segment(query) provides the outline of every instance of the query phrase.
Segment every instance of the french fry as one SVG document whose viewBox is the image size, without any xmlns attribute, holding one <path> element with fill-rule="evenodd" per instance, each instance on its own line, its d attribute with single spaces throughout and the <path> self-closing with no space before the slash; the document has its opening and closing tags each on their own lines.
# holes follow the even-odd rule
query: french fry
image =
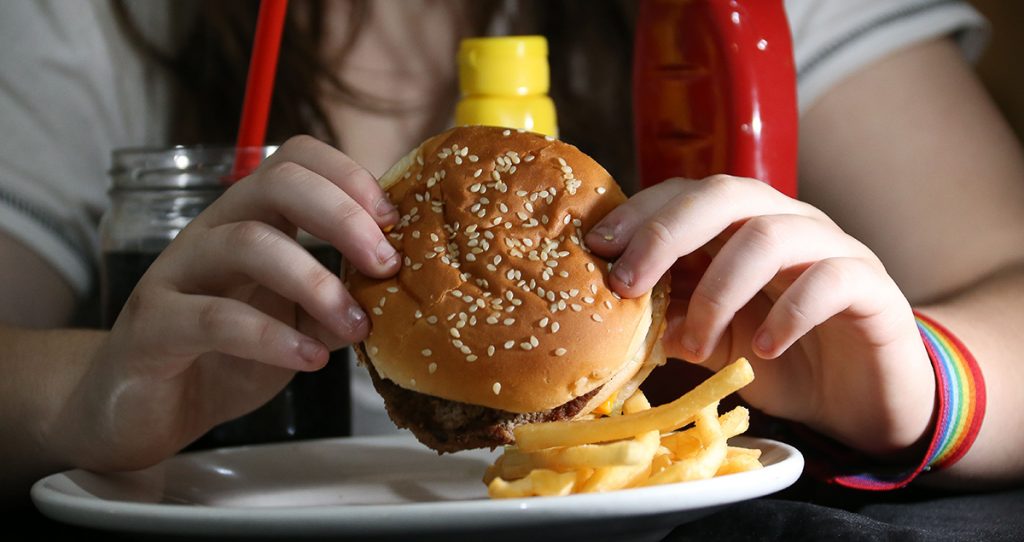
<svg viewBox="0 0 1024 542">
<path fill-rule="evenodd" d="M 671 433 L 662 436 L 662 445 L 670 449 L 677 457 L 681 458 L 696 452 L 699 448 L 701 443 L 696 428 L 690 428 L 685 430 Z M 741 434 L 749 428 L 749 411 L 745 408 L 739 406 L 719 417 L 719 422 L 726 439 Z"/>
<path fill-rule="evenodd" d="M 702 446 L 700 450 L 691 456 L 670 465 L 657 474 L 650 477 L 643 485 L 658 485 L 668 483 L 710 478 L 714 476 L 725 459 L 727 451 L 727 447 L 717 413 L 717 402 L 698 411 L 695 428 L 700 439 Z"/>
<path fill-rule="evenodd" d="M 648 400 L 642 391 L 638 390 L 624 402 L 622 408 L 622 413 L 627 415 L 642 411 L 649 410 L 651 406 Z"/>
<path fill-rule="evenodd" d="M 484 481 L 492 498 L 511 498 L 611 491 L 626 488 L 703 479 L 761 468 L 760 450 L 729 446 L 726 439 L 745 432 L 749 425 L 749 412 L 741 406 L 719 416 L 718 400 L 753 380 L 748 362 L 741 358 L 683 396 L 668 404 L 653 408 L 639 389 L 622 404 L 621 414 L 602 418 L 590 416 L 571 422 L 557 422 L 526 425 L 515 429 L 518 446 L 509 446 L 485 472 Z M 692 422 L 694 427 L 680 430 Z"/>
<path fill-rule="evenodd" d="M 649 475 L 651 462 L 659 447 L 659 434 L 654 430 L 637 437 L 636 442 L 643 446 L 645 455 L 642 461 L 632 465 L 610 466 L 596 469 L 588 481 L 579 488 L 579 492 L 585 493 L 609 491 L 637 484 L 640 480 L 644 479 Z"/>
<path fill-rule="evenodd" d="M 507 481 L 501 478 L 494 478 L 487 487 L 490 498 L 517 498 L 537 496 L 562 496 L 567 495 L 572 491 L 577 479 L 577 473 L 573 472 L 560 473 L 546 469 L 536 469 L 526 477 L 517 480 Z"/>
<path fill-rule="evenodd" d="M 761 454 L 761 450 L 748 448 L 729 446 L 727 449 L 727 458 L 731 458 L 739 456 L 746 456 L 755 459 L 759 459 Z"/>
<path fill-rule="evenodd" d="M 604 444 L 589 444 L 567 447 L 562 447 L 539 450 L 534 452 L 524 452 L 514 446 L 506 448 L 498 473 L 502 478 L 515 479 L 525 476 L 533 469 L 549 469 L 563 472 L 577 468 L 596 468 L 612 466 L 637 465 L 648 464 L 653 453 L 650 445 L 637 439 L 631 439 Z M 657 449 L 657 436 L 652 448 Z"/>
<path fill-rule="evenodd" d="M 733 456 L 727 456 L 714 476 L 720 476 L 764 468 L 756 457 L 748 455 L 735 455 Z"/>
<path fill-rule="evenodd" d="M 635 413 L 584 421 L 564 421 L 528 424 L 517 427 L 514 431 L 517 444 L 520 450 L 527 452 L 560 446 L 573 446 L 626 439 L 638 434 L 654 430 L 661 432 L 671 431 L 688 423 L 702 408 L 739 389 L 753 380 L 753 373 L 748 362 L 741 358 L 715 374 L 678 399 L 664 405 Z"/>
</svg>

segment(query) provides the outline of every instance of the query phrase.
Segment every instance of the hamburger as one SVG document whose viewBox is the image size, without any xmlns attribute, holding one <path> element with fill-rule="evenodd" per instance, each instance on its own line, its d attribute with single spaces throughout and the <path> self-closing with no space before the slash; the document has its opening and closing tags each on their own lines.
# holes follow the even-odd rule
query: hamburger
<svg viewBox="0 0 1024 542">
<path fill-rule="evenodd" d="M 393 166 L 378 180 L 400 212 L 400 221 L 385 235 L 404 258 L 398 275 L 384 280 L 370 278 L 348 268 L 345 279 L 354 297 L 369 313 L 373 331 L 354 348 L 397 426 L 409 429 L 422 443 L 441 453 L 513 443 L 513 427 L 523 423 L 576 419 L 596 411 L 616 411 L 655 366 L 665 362 L 660 347 L 668 290 L 666 278 L 651 292 L 635 299 L 623 299 L 609 289 L 608 275 L 612 263 L 590 252 L 583 241 L 586 231 L 627 198 L 608 172 L 576 147 L 548 136 L 494 127 L 458 127 L 428 139 Z"/>
</svg>

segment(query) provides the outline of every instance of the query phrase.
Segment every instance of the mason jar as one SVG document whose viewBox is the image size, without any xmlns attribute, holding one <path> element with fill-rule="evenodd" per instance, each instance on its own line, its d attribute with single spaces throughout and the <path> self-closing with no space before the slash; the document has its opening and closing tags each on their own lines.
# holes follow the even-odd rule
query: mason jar
<svg viewBox="0 0 1024 542">
<path fill-rule="evenodd" d="M 179 147 L 157 149 L 117 149 L 112 154 L 110 205 L 100 224 L 102 258 L 101 269 L 101 305 L 103 326 L 110 328 L 139 280 L 163 249 L 200 213 L 224 192 L 237 152 L 264 159 L 277 149 L 273 146 L 247 148 L 237 151 L 234 147 Z M 326 368 L 313 373 L 299 372 L 283 390 L 268 403 L 249 414 L 217 426 L 188 448 L 197 449 L 302 439 L 348 436 L 351 429 L 348 362 L 344 349 L 332 353 Z M 300 242 L 326 267 L 337 274 L 340 269 L 340 254 L 329 244 L 309 236 L 300 236 Z"/>
</svg>

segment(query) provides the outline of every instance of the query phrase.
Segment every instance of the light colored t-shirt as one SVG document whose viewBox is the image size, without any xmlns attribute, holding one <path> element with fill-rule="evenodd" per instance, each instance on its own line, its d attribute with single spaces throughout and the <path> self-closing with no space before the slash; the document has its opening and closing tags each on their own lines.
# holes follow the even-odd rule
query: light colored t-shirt
<svg viewBox="0 0 1024 542">
<path fill-rule="evenodd" d="M 164 145 L 168 143 L 169 80 L 157 67 L 145 65 L 119 30 L 108 0 L 38 0 L 0 2 L 0 195 L 0 229 L 36 251 L 66 278 L 81 295 L 93 286 L 99 261 L 98 222 L 107 204 L 109 151 L 117 147 Z M 926 40 L 949 35 L 955 37 L 966 57 L 973 62 L 982 50 L 987 32 L 985 21 L 965 2 L 954 0 L 784 0 L 794 40 L 800 111 L 805 112 L 823 93 L 860 68 L 895 51 Z M 355 369 L 353 380 L 356 434 L 393 430 L 363 370 Z M 151 1 L 130 4 L 135 20 L 150 38 L 166 44 L 170 2 Z"/>
</svg>

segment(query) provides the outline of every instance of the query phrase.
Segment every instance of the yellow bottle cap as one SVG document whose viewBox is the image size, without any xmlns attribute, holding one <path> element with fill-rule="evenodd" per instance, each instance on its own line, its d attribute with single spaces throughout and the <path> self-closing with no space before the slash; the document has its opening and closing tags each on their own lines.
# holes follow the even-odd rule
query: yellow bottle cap
<svg viewBox="0 0 1024 542">
<path fill-rule="evenodd" d="M 455 120 L 457 125 L 488 125 L 527 130 L 558 137 L 557 122 L 554 104 L 547 94 L 550 86 L 547 41 L 543 36 L 513 36 L 464 39 L 461 43 L 458 55 L 460 86 L 463 96 L 457 107 Z"/>
<path fill-rule="evenodd" d="M 464 39 L 461 43 L 458 57 L 460 88 L 463 96 L 478 95 L 517 96 L 547 94 L 550 87 L 547 40 L 541 36 L 512 36 Z"/>
</svg>

